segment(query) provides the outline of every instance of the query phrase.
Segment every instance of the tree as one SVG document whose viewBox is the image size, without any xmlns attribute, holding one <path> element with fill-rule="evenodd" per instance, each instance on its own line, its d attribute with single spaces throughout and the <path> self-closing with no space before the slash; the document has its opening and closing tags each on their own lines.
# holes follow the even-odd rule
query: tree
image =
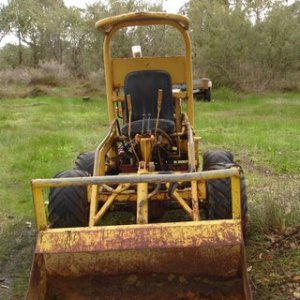
<svg viewBox="0 0 300 300">
<path fill-rule="evenodd" d="M 6 7 L 2 4 L 1 6 L 0 4 L 0 42 L 1 42 L 3 38 L 7 35 L 10 29 L 9 24 L 9 19 L 7 13 Z"/>
<path fill-rule="evenodd" d="M 5 10 L 9 24 L 10 31 L 17 36 L 19 47 L 19 64 L 22 64 L 22 43 L 30 47 L 32 51 L 33 64 L 37 65 L 40 60 L 48 60 L 53 58 L 62 63 L 62 35 L 64 27 L 64 10 L 66 9 L 62 0 L 55 0 L 51 1 L 43 0 L 9 0 Z"/>
</svg>

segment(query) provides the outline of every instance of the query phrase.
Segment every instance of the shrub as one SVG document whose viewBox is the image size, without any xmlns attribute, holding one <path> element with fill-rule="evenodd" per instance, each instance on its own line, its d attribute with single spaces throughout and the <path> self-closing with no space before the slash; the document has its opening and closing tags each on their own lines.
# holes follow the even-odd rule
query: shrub
<svg viewBox="0 0 300 300">
<path fill-rule="evenodd" d="M 3 87 L 3 85 L 15 84 L 28 85 L 31 79 L 31 76 L 28 68 L 18 68 L 14 69 L 10 69 L 2 70 L 0 72 L 0 83 Z"/>
<path fill-rule="evenodd" d="M 31 68 L 25 67 L 12 69 L 8 69 L 0 71 L 0 85 L 9 85 L 13 84 L 18 85 L 30 85 L 59 86 L 64 85 L 69 83 L 72 79 L 71 73 L 63 64 L 59 64 L 53 61 L 48 62 L 40 63 L 38 68 Z"/>
<path fill-rule="evenodd" d="M 49 61 L 51 62 L 44 62 L 39 64 L 39 68 L 35 69 L 31 69 L 31 77 L 30 84 L 32 85 L 36 85 L 57 86 L 64 85 L 70 81 L 72 76 L 71 75 L 71 74 L 63 64 L 60 64 L 54 61 Z"/>
<path fill-rule="evenodd" d="M 300 224 L 300 203 L 299 199 L 300 195 L 298 188 L 299 188 L 297 181 L 290 178 L 275 183 L 271 183 L 268 188 L 263 190 L 256 194 L 256 198 L 249 202 L 249 210 L 252 232 L 268 232 L 275 229 L 284 231 L 287 227 L 297 225 L 295 224 Z"/>
<path fill-rule="evenodd" d="M 102 69 L 97 70 L 99 71 L 91 72 L 88 76 L 88 80 L 90 84 L 91 88 L 98 90 L 104 86 L 105 84 L 105 77 L 104 70 Z"/>
</svg>

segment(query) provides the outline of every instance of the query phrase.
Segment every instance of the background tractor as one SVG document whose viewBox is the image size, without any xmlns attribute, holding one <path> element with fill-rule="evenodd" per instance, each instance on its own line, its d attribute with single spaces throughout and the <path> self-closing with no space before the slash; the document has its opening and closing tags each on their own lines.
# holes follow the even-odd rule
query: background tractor
<svg viewBox="0 0 300 300">
<path fill-rule="evenodd" d="M 32 181 L 38 235 L 27 299 L 252 299 L 246 269 L 243 236 L 246 224 L 247 202 L 242 168 L 234 162 L 231 152 L 221 150 L 205 152 L 203 156 L 203 165 L 199 155 L 199 138 L 195 137 L 194 127 L 191 47 L 188 31 L 189 23 L 187 18 L 173 14 L 148 12 L 144 13 L 130 13 L 101 20 L 95 25 L 105 35 L 103 52 L 105 69 L 106 89 L 110 130 L 96 150 L 79 154 L 74 169 L 57 174 L 53 179 L 36 179 Z M 178 30 L 184 43 L 185 53 L 181 56 L 116 58 L 111 58 L 111 39 L 118 30 L 131 26 L 145 26 L 149 25 L 169 25 Z M 110 214 L 124 210 L 133 216 L 117 225 L 102 218 L 110 219 Z M 43 189 L 50 188 L 48 214 L 45 210 Z M 174 84 L 186 85 L 186 91 L 172 90 Z M 170 220 L 170 212 L 175 210 L 183 213 L 175 213 Z"/>
<path fill-rule="evenodd" d="M 210 102 L 212 98 L 212 81 L 208 78 L 201 78 L 197 79 L 194 79 L 193 82 L 193 96 L 196 101 L 199 101 L 203 99 L 205 101 Z M 175 90 L 178 89 L 182 91 L 186 91 L 186 85 L 182 84 L 178 84 L 180 85 L 173 85 L 173 89 Z"/>
</svg>

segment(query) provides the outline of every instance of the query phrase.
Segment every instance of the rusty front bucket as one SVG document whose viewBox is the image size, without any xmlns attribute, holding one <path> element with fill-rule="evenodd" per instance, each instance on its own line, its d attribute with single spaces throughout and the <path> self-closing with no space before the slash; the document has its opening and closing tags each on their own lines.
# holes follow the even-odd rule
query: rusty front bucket
<svg viewBox="0 0 300 300">
<path fill-rule="evenodd" d="M 246 272 L 243 241 L 240 222 L 235 220 L 188 222 L 139 225 L 111 226 L 102 227 L 67 229 L 50 229 L 39 232 L 36 247 L 27 299 L 168 299 L 252 299 Z"/>
</svg>

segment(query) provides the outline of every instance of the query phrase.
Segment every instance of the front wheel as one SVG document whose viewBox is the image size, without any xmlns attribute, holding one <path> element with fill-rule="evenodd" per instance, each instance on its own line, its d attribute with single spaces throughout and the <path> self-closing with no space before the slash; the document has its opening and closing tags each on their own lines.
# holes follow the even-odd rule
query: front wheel
<svg viewBox="0 0 300 300">
<path fill-rule="evenodd" d="M 207 180 L 207 194 L 209 209 L 208 211 L 209 219 L 232 219 L 232 206 L 231 187 L 230 178 L 226 178 L 224 179 L 215 179 Z M 240 166 L 233 161 L 233 157 L 231 153 L 227 151 L 218 150 L 209 152 L 204 157 L 204 170 L 224 170 L 230 168 L 234 166 Z M 245 235 L 247 221 L 247 199 L 245 179 L 244 174 L 242 169 L 240 169 L 241 212 L 242 226 L 243 231 Z"/>
<path fill-rule="evenodd" d="M 71 186 L 67 187 L 55 187 L 50 189 L 48 210 L 49 212 L 49 226 L 52 228 L 60 228 L 79 227 L 83 227 L 88 225 L 88 212 L 87 189 L 85 186 Z M 56 175 L 54 178 L 64 178 L 81 177 L 85 177 L 90 176 L 88 172 L 80 170 L 67 170 L 69 171 L 64 171 Z"/>
</svg>

